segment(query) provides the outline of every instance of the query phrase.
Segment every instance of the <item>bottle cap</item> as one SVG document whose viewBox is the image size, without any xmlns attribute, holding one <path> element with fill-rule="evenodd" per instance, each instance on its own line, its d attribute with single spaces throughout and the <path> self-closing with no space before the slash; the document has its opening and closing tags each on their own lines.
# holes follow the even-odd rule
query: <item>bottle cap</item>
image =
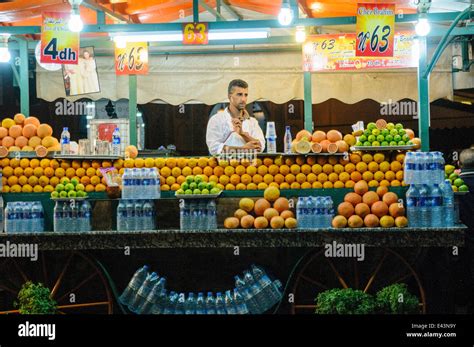
<svg viewBox="0 0 474 347">
<path fill-rule="evenodd" d="M 266 137 L 276 137 L 276 135 L 275 122 L 267 122 L 266 135 Z"/>
</svg>

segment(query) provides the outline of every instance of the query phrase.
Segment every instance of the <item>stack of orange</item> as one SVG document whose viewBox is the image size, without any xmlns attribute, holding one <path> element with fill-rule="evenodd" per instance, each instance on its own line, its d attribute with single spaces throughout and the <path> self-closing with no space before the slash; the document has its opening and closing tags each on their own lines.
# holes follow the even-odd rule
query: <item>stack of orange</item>
<svg viewBox="0 0 474 347">
<path fill-rule="evenodd" d="M 6 155 L 10 151 L 37 151 L 43 149 L 44 153 L 41 154 L 46 154 L 46 151 L 60 151 L 60 145 L 58 140 L 52 136 L 53 132 L 52 128 L 47 124 L 40 124 L 40 121 L 35 117 L 30 117 L 26 118 L 23 114 L 17 113 L 12 120 L 12 118 L 4 118 L 1 123 L 0 132 L 0 144 L 3 149 L 0 153 L 2 155 Z"/>
<path fill-rule="evenodd" d="M 365 225 L 367 227 L 372 228 L 380 226 L 386 228 L 395 226 L 400 227 L 405 227 L 409 224 L 405 214 L 405 209 L 403 204 L 395 193 L 389 192 L 387 187 L 382 186 L 378 187 L 376 192 L 370 191 L 366 182 L 361 181 L 356 183 L 353 192 L 346 194 L 343 202 L 339 204 L 337 209 L 338 215 L 333 218 L 332 225 L 335 228 L 343 228 L 347 226 L 351 228 L 359 228 Z"/>
<path fill-rule="evenodd" d="M 355 144 L 356 140 L 354 136 L 350 134 L 343 136 L 338 130 L 331 130 L 326 133 L 325 131 L 317 130 L 312 134 L 306 130 L 300 130 L 297 134 L 295 139 L 292 144 L 292 151 L 295 153 L 305 154 L 311 151 L 314 153 L 343 153 L 348 152 L 349 148 Z"/>
</svg>

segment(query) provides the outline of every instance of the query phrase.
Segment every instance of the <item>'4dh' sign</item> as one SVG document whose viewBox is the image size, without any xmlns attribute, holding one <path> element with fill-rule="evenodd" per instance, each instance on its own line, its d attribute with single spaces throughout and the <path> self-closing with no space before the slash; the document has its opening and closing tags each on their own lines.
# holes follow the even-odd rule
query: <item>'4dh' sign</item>
<svg viewBox="0 0 474 347">
<path fill-rule="evenodd" d="M 41 36 L 41 47 L 40 62 L 43 63 L 70 64 L 78 64 L 79 52 L 79 33 L 69 31 L 68 24 L 70 13 L 56 12 L 43 12 L 43 18 Z"/>
</svg>

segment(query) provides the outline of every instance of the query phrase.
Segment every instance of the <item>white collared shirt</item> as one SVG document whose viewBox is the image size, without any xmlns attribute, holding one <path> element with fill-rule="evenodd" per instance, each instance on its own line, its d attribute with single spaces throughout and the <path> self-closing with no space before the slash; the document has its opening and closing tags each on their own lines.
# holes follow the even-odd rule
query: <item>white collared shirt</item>
<svg viewBox="0 0 474 347">
<path fill-rule="evenodd" d="M 226 143 L 227 140 L 231 138 L 240 138 L 241 146 L 245 145 L 246 141 L 239 134 L 235 133 L 231 136 L 233 132 L 232 118 L 227 108 L 224 110 L 219 112 L 210 118 L 207 126 L 206 141 L 210 154 L 215 155 L 221 153 L 224 145 L 239 146 L 239 144 L 235 144 Z M 257 120 L 251 117 L 242 122 L 242 131 L 247 133 L 252 137 L 260 141 L 263 153 L 265 146 L 265 138 Z"/>
</svg>

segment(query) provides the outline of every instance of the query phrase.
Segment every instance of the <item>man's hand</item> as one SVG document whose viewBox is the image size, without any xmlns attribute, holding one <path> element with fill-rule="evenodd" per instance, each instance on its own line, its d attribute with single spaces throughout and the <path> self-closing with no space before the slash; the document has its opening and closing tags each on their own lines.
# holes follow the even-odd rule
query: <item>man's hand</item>
<svg viewBox="0 0 474 347">
<path fill-rule="evenodd" d="M 252 141 L 250 141 L 246 143 L 243 147 L 245 149 L 255 149 L 260 152 L 262 147 L 260 141 L 256 140 Z"/>
<path fill-rule="evenodd" d="M 242 121 L 240 119 L 236 118 L 232 118 L 232 123 L 234 131 L 238 134 L 241 134 L 242 132 Z"/>
</svg>

